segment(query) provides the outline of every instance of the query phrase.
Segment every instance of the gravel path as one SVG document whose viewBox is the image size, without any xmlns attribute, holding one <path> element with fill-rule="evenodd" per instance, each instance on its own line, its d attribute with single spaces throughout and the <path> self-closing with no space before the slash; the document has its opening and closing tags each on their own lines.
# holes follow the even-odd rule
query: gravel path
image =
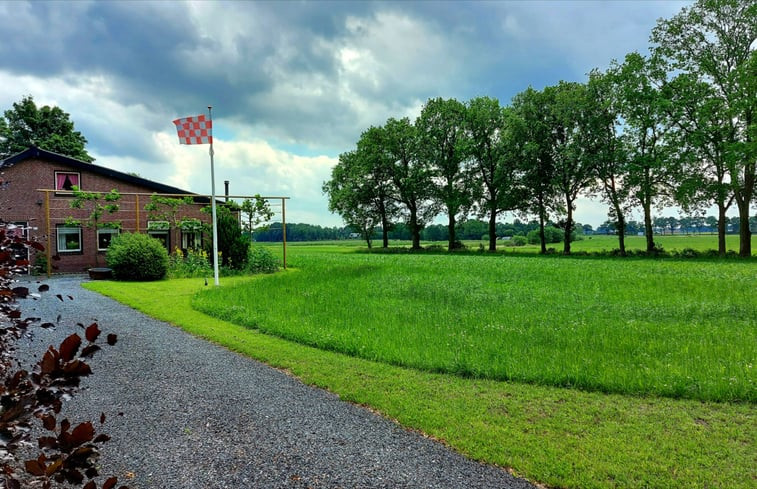
<svg viewBox="0 0 757 489">
<path fill-rule="evenodd" d="M 38 330 L 33 343 L 40 349 L 79 329 L 75 324 L 97 322 L 105 333 L 118 333 L 119 343 L 96 354 L 92 364 L 95 374 L 83 383 L 84 389 L 65 405 L 64 413 L 72 422 L 97 419 L 102 411 L 108 415 L 105 430 L 113 439 L 103 446 L 101 461 L 103 475 L 115 475 L 134 488 L 175 488 L 194 489 L 225 488 L 534 488 L 528 482 L 512 477 L 502 469 L 473 462 L 439 444 L 357 406 L 339 400 L 334 394 L 305 385 L 281 372 L 207 342 L 80 287 L 81 277 L 63 277 L 46 280 L 52 289 L 37 300 L 22 300 L 23 314 L 54 322 L 61 315 L 60 326 L 54 330 Z M 63 303 L 54 294 L 64 295 Z"/>
</svg>

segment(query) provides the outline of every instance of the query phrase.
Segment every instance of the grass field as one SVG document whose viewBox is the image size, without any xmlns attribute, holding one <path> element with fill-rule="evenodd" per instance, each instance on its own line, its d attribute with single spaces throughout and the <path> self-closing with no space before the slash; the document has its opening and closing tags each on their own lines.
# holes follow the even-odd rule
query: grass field
<svg viewBox="0 0 757 489">
<path fill-rule="evenodd" d="M 618 393 L 648 394 L 709 400 L 757 400 L 757 370 L 751 367 L 757 357 L 757 265 L 743 262 L 580 260 L 540 258 L 530 259 L 488 256 L 313 254 L 309 251 L 295 260 L 300 272 L 267 276 L 251 282 L 197 294 L 192 304 L 199 310 L 219 318 L 313 346 L 396 365 L 498 380 L 513 380 Z"/>
<path fill-rule="evenodd" d="M 342 398 L 371 407 L 406 426 L 434 436 L 472 458 L 510 468 L 514 473 L 553 487 L 754 487 L 757 477 L 757 409 L 755 401 L 755 262 L 738 260 L 632 260 L 541 257 L 353 254 L 355 246 L 291 245 L 288 253 L 293 270 L 271 276 L 222 278 L 222 288 L 205 292 L 200 279 L 145 283 L 93 282 L 85 285 L 196 334 L 293 373 L 306 382 L 332 390 Z M 299 337 L 297 343 L 205 315 L 190 306 L 210 298 L 221 300 L 223 314 L 236 315 L 280 336 Z M 493 375 L 496 367 L 518 381 L 487 380 L 470 375 Z M 424 370 L 391 365 L 417 362 Z"/>
</svg>

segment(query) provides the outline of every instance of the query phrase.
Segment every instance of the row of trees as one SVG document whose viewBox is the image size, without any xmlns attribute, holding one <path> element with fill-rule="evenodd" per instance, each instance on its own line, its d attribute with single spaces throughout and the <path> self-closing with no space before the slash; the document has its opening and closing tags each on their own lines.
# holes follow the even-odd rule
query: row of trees
<svg viewBox="0 0 757 489">
<path fill-rule="evenodd" d="M 570 236 L 575 226 L 573 215 L 579 195 L 596 195 L 609 205 L 608 215 L 618 231 L 620 254 L 625 254 L 626 217 L 634 207 L 642 210 L 648 252 L 654 251 L 652 210 L 675 203 L 688 212 L 716 205 L 718 209 L 719 253 L 725 254 L 726 211 L 735 203 L 740 217 L 740 256 L 751 256 L 750 208 L 755 197 L 755 172 L 757 164 L 755 109 L 757 102 L 757 54 L 752 46 L 757 38 L 757 0 L 701 0 L 668 20 L 661 19 L 651 34 L 651 55 L 629 53 L 622 63 L 612 62 L 607 71 L 593 70 L 585 83 L 565 82 L 539 90 L 530 88 L 516 95 L 508 107 L 491 97 L 479 97 L 466 102 L 439 98 L 428 100 L 417 120 L 390 118 L 384 125 L 364 130 L 354 150 L 341 154 L 329 180 L 322 185 L 331 209 L 368 239 L 379 226 L 383 231 L 383 246 L 388 246 L 388 232 L 396 222 L 405 222 L 412 233 L 413 248 L 420 247 L 421 230 L 441 212 L 447 215 L 450 250 L 457 246 L 456 224 L 470 215 L 489 217 L 489 250 L 496 250 L 496 216 L 508 210 L 534 216 L 539 221 L 542 252 L 546 252 L 544 228 L 553 216 L 565 232 L 563 253 L 570 253 Z"/>
<path fill-rule="evenodd" d="M 669 216 L 665 217 L 655 217 L 652 219 L 653 227 L 656 233 L 664 234 L 685 233 L 683 234 L 704 233 L 712 233 L 718 230 L 719 221 L 717 217 L 713 216 L 686 216 L 682 217 Z M 643 222 L 631 220 L 625 223 L 625 228 L 626 234 L 633 235 L 645 232 L 645 227 Z M 617 231 L 616 222 L 611 220 L 607 220 L 594 231 L 599 234 L 615 234 Z M 726 233 L 738 232 L 740 228 L 740 217 L 725 217 Z M 750 216 L 750 230 L 754 233 L 757 228 L 757 216 Z"/>
</svg>

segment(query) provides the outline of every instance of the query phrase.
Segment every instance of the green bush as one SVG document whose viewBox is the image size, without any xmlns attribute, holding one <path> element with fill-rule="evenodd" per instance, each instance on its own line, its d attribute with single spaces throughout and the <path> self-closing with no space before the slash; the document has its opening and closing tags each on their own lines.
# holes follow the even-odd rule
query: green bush
<svg viewBox="0 0 757 489">
<path fill-rule="evenodd" d="M 277 271 L 279 267 L 279 263 L 269 249 L 262 247 L 250 246 L 248 251 L 247 270 L 251 273 L 272 273 Z"/>
<path fill-rule="evenodd" d="M 248 249 L 250 245 L 248 237 L 243 235 L 237 217 L 231 213 L 229 209 L 224 206 L 219 206 L 217 209 L 217 219 L 218 249 L 221 259 L 220 264 L 222 268 L 239 271 L 247 269 Z M 206 251 L 209 257 L 213 258 L 212 242 L 206 244 Z"/>
<path fill-rule="evenodd" d="M 518 247 L 520 246 L 524 246 L 529 243 L 528 242 L 527 238 L 524 236 L 520 235 L 516 235 L 511 238 L 512 239 L 507 242 L 507 245 Z"/>
<path fill-rule="evenodd" d="M 564 230 L 551 226 L 545 226 L 544 230 L 546 243 L 558 243 L 563 241 L 564 237 Z M 539 244 L 540 242 L 539 229 L 534 229 L 528 233 L 527 237 L 529 244 Z"/>
<path fill-rule="evenodd" d="M 107 266 L 113 269 L 116 279 L 141 281 L 158 280 L 165 277 L 168 269 L 168 254 L 162 243 L 146 234 L 132 233 L 122 233 L 112 239 L 106 255 Z"/>
</svg>

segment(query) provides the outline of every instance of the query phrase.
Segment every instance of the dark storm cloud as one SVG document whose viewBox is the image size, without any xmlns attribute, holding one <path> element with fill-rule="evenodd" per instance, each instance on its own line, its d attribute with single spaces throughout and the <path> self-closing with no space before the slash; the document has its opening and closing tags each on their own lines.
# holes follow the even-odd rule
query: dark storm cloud
<svg viewBox="0 0 757 489">
<path fill-rule="evenodd" d="M 175 2 L 12 2 L 0 7 L 7 28 L 0 49 L 0 70 L 46 78 L 67 75 L 75 85 L 77 76 L 96 75 L 105 77 L 113 88 L 110 98 L 125 106 L 139 105 L 152 112 L 183 116 L 213 104 L 218 114 L 242 124 L 257 125 L 271 137 L 300 144 L 338 148 L 352 141 L 362 128 L 355 124 L 382 123 L 388 116 L 403 116 L 405 111 L 434 96 L 464 99 L 487 94 L 508 103 L 513 95 L 531 85 L 539 88 L 563 79 L 581 80 L 592 67 L 604 65 L 634 48 L 644 47 L 654 16 L 649 11 L 674 12 L 680 5 L 662 6 L 657 2 L 202 2 L 193 5 Z M 351 50 L 361 56 L 357 67 L 349 71 L 339 52 Z M 164 131 L 162 119 L 143 120 L 146 129 Z M 114 143 L 113 152 L 126 148 Z"/>
</svg>

